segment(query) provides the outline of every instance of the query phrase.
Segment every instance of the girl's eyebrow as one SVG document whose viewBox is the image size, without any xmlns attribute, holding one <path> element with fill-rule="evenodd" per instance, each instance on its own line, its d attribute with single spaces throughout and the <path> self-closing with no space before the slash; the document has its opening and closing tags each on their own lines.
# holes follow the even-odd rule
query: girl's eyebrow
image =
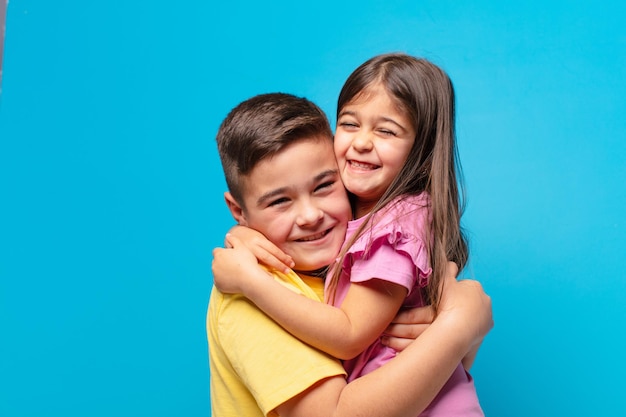
<svg viewBox="0 0 626 417">
<path fill-rule="evenodd" d="M 382 116 L 378 118 L 380 119 L 380 120 L 391 123 L 395 125 L 404 131 L 406 131 L 406 129 L 400 124 L 393 119 L 386 117 Z"/>
<path fill-rule="evenodd" d="M 346 110 L 342 110 L 338 115 L 338 117 L 340 117 L 346 115 L 350 115 L 354 116 L 356 113 L 353 111 Z"/>
<path fill-rule="evenodd" d="M 270 191 L 262 195 L 258 198 L 256 202 L 257 206 L 261 206 L 265 204 L 269 200 L 277 196 L 285 193 L 290 187 L 281 187 Z M 328 169 L 318 174 L 314 177 L 312 182 L 316 183 L 330 176 L 338 176 L 339 174 L 338 169 Z"/>
<path fill-rule="evenodd" d="M 393 124 L 404 131 L 407 131 L 407 129 L 393 119 L 388 117 L 383 116 L 379 116 L 377 119 L 381 121 L 388 122 Z M 347 110 L 343 110 L 338 114 L 338 118 L 339 118 L 345 115 L 353 116 L 357 116 L 355 111 Z"/>
</svg>

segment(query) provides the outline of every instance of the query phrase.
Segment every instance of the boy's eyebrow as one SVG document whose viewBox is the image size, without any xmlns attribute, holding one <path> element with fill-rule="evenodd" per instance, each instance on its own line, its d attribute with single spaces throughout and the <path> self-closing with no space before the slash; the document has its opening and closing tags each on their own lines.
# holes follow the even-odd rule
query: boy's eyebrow
<svg viewBox="0 0 626 417">
<path fill-rule="evenodd" d="M 257 205 L 260 206 L 264 205 L 266 201 L 270 200 L 276 196 L 283 194 L 287 191 L 289 187 L 282 187 L 270 191 L 260 196 L 257 200 Z M 316 183 L 319 182 L 325 178 L 331 176 L 338 176 L 339 174 L 338 169 L 329 169 L 324 171 L 323 171 L 314 177 L 312 183 Z"/>
<path fill-rule="evenodd" d="M 278 195 L 282 194 L 286 191 L 288 187 L 280 187 L 282 188 L 275 189 L 264 194 L 260 196 L 257 200 L 257 206 L 263 206 L 267 200 L 269 200 L 273 198 Z"/>
<path fill-rule="evenodd" d="M 314 182 L 318 182 L 329 176 L 335 176 L 339 175 L 339 173 L 338 169 L 330 169 L 323 171 L 314 177 Z"/>
</svg>

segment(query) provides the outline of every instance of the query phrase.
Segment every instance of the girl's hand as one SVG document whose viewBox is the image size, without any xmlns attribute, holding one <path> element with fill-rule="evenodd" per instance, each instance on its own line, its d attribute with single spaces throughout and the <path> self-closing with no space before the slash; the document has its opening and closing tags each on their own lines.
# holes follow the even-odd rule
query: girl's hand
<svg viewBox="0 0 626 417">
<path fill-rule="evenodd" d="M 392 348 L 397 351 L 403 350 L 420 335 L 421 335 L 432 322 L 434 317 L 434 312 L 431 306 L 419 307 L 407 310 L 403 310 L 398 313 L 386 330 L 381 340 L 383 344 Z"/>
<path fill-rule="evenodd" d="M 292 258 L 267 239 L 264 235 L 257 231 L 248 227 L 237 225 L 232 228 L 226 236 L 225 246 L 228 248 L 232 247 L 232 237 L 234 236 L 254 254 L 259 262 L 283 272 L 288 273 L 295 264 Z"/>
<path fill-rule="evenodd" d="M 214 248 L 213 253 L 212 270 L 215 286 L 223 293 L 238 293 L 245 294 L 245 288 L 249 279 L 253 279 L 261 273 L 270 276 L 261 269 L 255 256 L 240 240 L 233 236 L 229 238 L 230 244 L 230 248 Z"/>
</svg>

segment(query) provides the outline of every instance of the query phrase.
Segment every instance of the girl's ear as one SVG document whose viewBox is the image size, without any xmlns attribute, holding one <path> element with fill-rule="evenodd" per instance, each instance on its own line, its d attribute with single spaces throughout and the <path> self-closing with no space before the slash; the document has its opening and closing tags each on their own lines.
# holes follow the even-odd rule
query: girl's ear
<svg viewBox="0 0 626 417">
<path fill-rule="evenodd" d="M 224 196 L 226 204 L 236 222 L 240 225 L 248 225 L 245 218 L 244 211 L 240 204 L 234 199 L 230 192 L 224 192 Z"/>
</svg>

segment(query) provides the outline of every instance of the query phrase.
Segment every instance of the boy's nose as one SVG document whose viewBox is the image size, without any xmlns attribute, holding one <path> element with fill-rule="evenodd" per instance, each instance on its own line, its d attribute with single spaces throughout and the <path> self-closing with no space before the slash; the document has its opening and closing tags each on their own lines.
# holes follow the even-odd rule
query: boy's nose
<svg viewBox="0 0 626 417">
<path fill-rule="evenodd" d="M 300 227 L 314 225 L 318 223 L 322 219 L 324 215 L 324 211 L 314 205 L 308 204 L 303 204 L 300 209 L 298 215 L 296 222 Z"/>
</svg>

